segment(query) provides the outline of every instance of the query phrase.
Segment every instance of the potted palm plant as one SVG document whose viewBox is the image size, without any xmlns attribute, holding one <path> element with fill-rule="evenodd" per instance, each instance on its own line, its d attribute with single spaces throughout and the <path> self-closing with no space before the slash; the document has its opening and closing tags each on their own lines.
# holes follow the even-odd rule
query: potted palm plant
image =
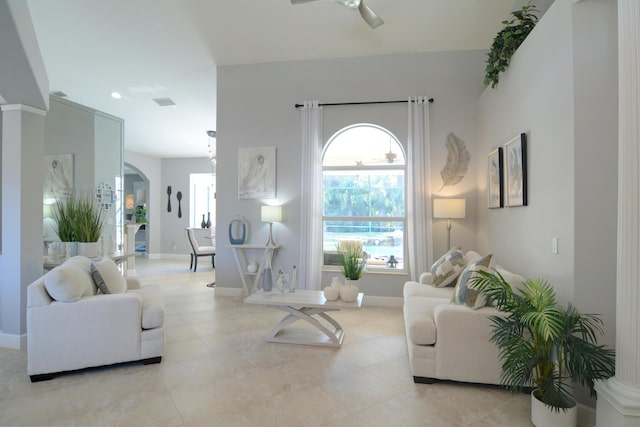
<svg viewBox="0 0 640 427">
<path fill-rule="evenodd" d="M 355 301 L 358 295 L 359 287 L 359 281 L 364 273 L 366 265 L 366 259 L 361 242 L 356 240 L 341 241 L 338 248 L 338 255 L 342 271 L 345 278 L 345 286 L 341 287 L 340 291 L 340 295 L 343 300 L 347 302 Z"/>
<path fill-rule="evenodd" d="M 504 385 L 513 391 L 521 390 L 523 386 L 535 386 L 532 395 L 532 421 L 537 427 L 576 425 L 576 403 L 572 396 L 572 383 L 577 383 L 589 388 L 594 397 L 594 380 L 608 378 L 614 375 L 615 357 L 613 350 L 597 344 L 597 337 L 602 334 L 603 321 L 595 314 L 581 314 L 571 303 L 565 307 L 557 304 L 555 292 L 549 283 L 540 279 L 526 280 L 521 288 L 513 290 L 500 273 L 479 272 L 479 276 L 473 279 L 472 286 L 493 301 L 501 315 L 490 316 L 494 328 L 490 339 L 498 346 L 502 363 L 501 379 Z M 550 420 L 557 416 L 562 420 Z"/>
</svg>

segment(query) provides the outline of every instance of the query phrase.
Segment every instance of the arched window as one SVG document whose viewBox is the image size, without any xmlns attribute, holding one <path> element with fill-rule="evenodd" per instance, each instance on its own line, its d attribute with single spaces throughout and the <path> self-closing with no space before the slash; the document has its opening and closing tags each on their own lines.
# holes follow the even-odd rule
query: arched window
<svg viewBox="0 0 640 427">
<path fill-rule="evenodd" d="M 323 245 L 325 266 L 339 266 L 337 251 L 340 240 L 357 240 L 362 242 L 367 259 L 368 270 L 393 268 L 403 270 L 405 257 L 406 203 L 406 164 L 404 150 L 395 136 L 384 128 L 371 124 L 356 124 L 342 129 L 332 136 L 326 144 L 323 155 Z"/>
</svg>

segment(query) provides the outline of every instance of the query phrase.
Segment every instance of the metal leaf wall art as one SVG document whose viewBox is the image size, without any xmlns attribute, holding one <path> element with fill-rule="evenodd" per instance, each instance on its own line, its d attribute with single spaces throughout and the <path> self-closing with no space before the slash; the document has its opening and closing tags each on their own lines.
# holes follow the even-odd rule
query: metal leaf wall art
<svg viewBox="0 0 640 427">
<path fill-rule="evenodd" d="M 465 176 L 467 172 L 471 156 L 464 143 L 462 140 L 452 133 L 449 133 L 445 145 L 448 151 L 447 162 L 443 169 L 440 172 L 443 183 L 440 191 L 447 186 L 453 186 L 459 183 Z"/>
</svg>

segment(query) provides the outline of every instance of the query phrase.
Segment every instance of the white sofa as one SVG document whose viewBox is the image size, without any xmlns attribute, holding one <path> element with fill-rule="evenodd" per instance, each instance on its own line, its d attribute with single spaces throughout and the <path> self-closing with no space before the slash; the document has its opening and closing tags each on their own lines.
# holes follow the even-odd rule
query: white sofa
<svg viewBox="0 0 640 427">
<path fill-rule="evenodd" d="M 91 262 L 87 257 L 78 256 L 69 259 L 29 285 L 27 289 L 27 308 L 28 372 L 32 382 L 50 379 L 62 372 L 132 361 L 142 361 L 146 364 L 160 362 L 165 348 L 164 317 L 161 289 L 153 284 L 142 287 L 136 279 L 122 277 L 116 265 L 108 258 L 94 262 L 95 268 L 101 274 L 107 294 L 100 293 L 92 277 Z"/>
<path fill-rule="evenodd" d="M 410 281 L 404 284 L 404 305 L 403 309 L 410 367 L 415 383 L 430 383 L 437 379 L 473 383 L 500 384 L 501 363 L 497 346 L 489 340 L 492 329 L 489 316 L 499 314 L 496 308 L 488 306 L 476 309 L 451 303 L 454 286 L 442 287 L 431 286 L 433 278 L 431 273 L 423 273 L 418 282 Z M 523 279 L 499 267 L 495 267 L 511 285 L 518 286 Z M 470 251 L 464 257 L 466 264 L 480 258 L 477 253 Z"/>
</svg>

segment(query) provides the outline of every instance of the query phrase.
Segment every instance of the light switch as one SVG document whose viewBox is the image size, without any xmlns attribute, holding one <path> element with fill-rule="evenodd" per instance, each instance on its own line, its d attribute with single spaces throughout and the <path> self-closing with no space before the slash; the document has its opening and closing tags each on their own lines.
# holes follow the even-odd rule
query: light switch
<svg viewBox="0 0 640 427">
<path fill-rule="evenodd" d="M 557 237 L 553 237 L 552 240 L 552 253 L 554 254 L 558 254 L 558 239 Z"/>
</svg>

